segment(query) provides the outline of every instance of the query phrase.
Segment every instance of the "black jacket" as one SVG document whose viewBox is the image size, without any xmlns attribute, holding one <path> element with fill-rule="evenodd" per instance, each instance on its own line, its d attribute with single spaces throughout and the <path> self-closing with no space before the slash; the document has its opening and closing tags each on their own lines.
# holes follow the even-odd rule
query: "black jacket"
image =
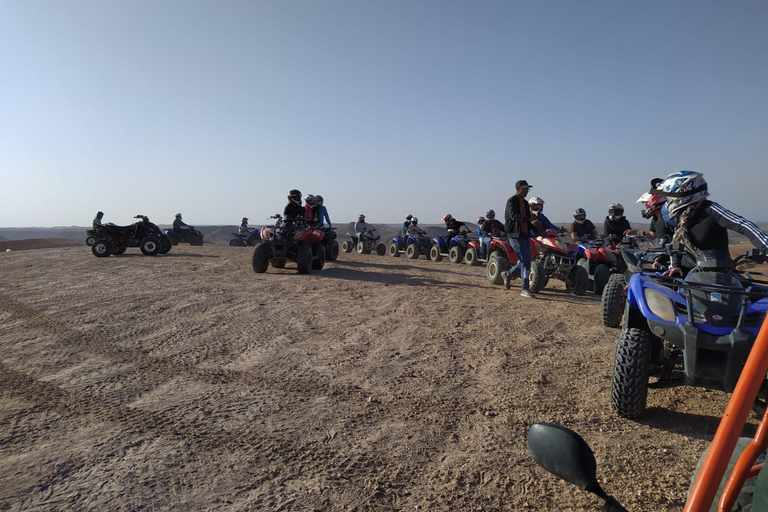
<svg viewBox="0 0 768 512">
<path fill-rule="evenodd" d="M 505 210 L 505 230 L 509 238 L 530 238 L 529 232 L 531 216 L 530 208 L 528 202 L 524 199 L 515 194 L 508 199 Z M 525 229 L 521 229 L 521 223 L 525 222 L 529 226 Z M 525 214 L 521 214 L 520 201 L 522 201 Z"/>
<path fill-rule="evenodd" d="M 305 210 L 304 206 L 298 205 L 292 201 L 289 202 L 284 209 L 283 217 L 284 217 L 286 221 L 291 221 L 295 222 L 298 221 L 305 216 Z"/>
<path fill-rule="evenodd" d="M 494 219 L 487 220 L 482 224 L 481 229 L 482 233 L 487 236 L 500 236 L 504 230 L 504 226 L 501 222 L 494 218 Z"/>
<path fill-rule="evenodd" d="M 612 220 L 608 217 L 606 217 L 604 222 L 603 233 L 604 236 L 608 236 L 610 235 L 621 238 L 623 236 L 624 232 L 631 229 L 630 223 L 626 217 L 622 217 L 616 220 Z"/>
</svg>

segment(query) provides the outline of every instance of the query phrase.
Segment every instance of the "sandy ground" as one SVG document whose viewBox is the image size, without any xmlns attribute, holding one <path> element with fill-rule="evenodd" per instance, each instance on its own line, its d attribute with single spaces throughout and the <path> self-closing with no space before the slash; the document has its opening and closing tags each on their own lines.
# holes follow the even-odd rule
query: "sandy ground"
<svg viewBox="0 0 768 512">
<path fill-rule="evenodd" d="M 294 266 L 257 275 L 250 269 L 251 248 L 177 246 L 166 256 L 148 257 L 131 248 L 124 256 L 97 259 L 84 246 L 0 253 L 0 510 L 222 510 L 226 511 L 383 510 L 467 511 L 472 510 L 599 510 L 600 501 L 538 468 L 528 452 L 525 434 L 534 421 L 558 422 L 579 431 L 595 450 L 601 484 L 630 510 L 681 511 L 694 466 L 716 428 L 727 399 L 725 393 L 693 388 L 650 390 L 648 413 L 639 421 L 624 420 L 611 411 L 609 396 L 614 344 L 619 331 L 601 327 L 597 296 L 573 297 L 556 281 L 533 301 L 486 282 L 483 267 L 343 253 L 338 261 L 308 275 L 297 275 Z"/>
</svg>

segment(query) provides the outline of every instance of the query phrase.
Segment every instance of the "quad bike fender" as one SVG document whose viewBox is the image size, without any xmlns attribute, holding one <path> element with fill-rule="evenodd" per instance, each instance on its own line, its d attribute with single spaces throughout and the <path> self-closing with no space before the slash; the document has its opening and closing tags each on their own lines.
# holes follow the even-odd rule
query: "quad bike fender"
<svg viewBox="0 0 768 512">
<path fill-rule="evenodd" d="M 432 244 L 437 244 L 442 252 L 447 252 L 448 248 L 448 244 L 445 239 L 444 239 L 440 237 L 435 237 L 431 239 Z"/>
<path fill-rule="evenodd" d="M 469 240 L 467 244 L 468 249 L 469 248 L 471 247 L 476 249 L 477 250 L 481 249 L 480 248 L 480 242 L 477 240 Z"/>
</svg>

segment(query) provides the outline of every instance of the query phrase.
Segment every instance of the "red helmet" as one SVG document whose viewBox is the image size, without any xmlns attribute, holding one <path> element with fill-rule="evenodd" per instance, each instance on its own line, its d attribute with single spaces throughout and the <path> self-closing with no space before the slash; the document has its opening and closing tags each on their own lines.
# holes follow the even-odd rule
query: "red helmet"
<svg viewBox="0 0 768 512">
<path fill-rule="evenodd" d="M 442 217 L 442 220 L 446 222 L 452 220 L 450 219 L 454 219 L 453 218 L 451 214 L 446 214 L 446 215 Z"/>
<path fill-rule="evenodd" d="M 664 195 L 647 193 L 639 198 L 637 202 L 643 202 L 647 208 L 641 210 L 641 215 L 645 218 L 651 218 L 654 214 L 660 210 L 663 205 L 667 200 L 667 199 Z"/>
<path fill-rule="evenodd" d="M 485 217 L 481 216 L 479 216 L 477 222 L 478 224 L 483 223 L 486 219 Z"/>
</svg>

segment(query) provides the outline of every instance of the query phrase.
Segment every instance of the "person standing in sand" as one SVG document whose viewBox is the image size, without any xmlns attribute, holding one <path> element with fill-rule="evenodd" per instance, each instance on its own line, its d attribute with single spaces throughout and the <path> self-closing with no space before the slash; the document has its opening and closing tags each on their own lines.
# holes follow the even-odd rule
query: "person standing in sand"
<svg viewBox="0 0 768 512">
<path fill-rule="evenodd" d="M 529 291 L 529 277 L 531 265 L 530 242 L 530 233 L 531 211 L 528 203 L 525 198 L 531 187 L 526 180 L 520 180 L 516 182 L 516 193 L 508 199 L 505 211 L 505 229 L 512 247 L 517 254 L 518 262 L 502 275 L 506 290 L 511 288 L 511 279 L 519 268 L 522 282 L 522 289 L 521 296 L 528 298 L 535 298 L 534 294 Z"/>
</svg>

